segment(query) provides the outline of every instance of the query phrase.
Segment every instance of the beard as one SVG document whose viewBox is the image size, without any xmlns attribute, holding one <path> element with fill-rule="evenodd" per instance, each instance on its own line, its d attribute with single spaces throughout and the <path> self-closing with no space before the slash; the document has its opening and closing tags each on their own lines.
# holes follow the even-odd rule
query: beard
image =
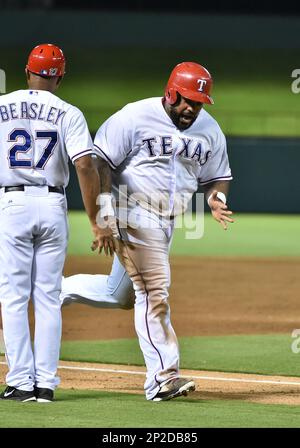
<svg viewBox="0 0 300 448">
<path fill-rule="evenodd" d="M 169 114 L 172 121 L 176 127 L 180 130 L 184 130 L 188 128 L 193 124 L 197 117 L 197 115 L 195 116 L 190 116 L 192 115 L 185 116 L 184 114 L 180 114 L 176 113 L 174 109 L 171 108 Z"/>
</svg>

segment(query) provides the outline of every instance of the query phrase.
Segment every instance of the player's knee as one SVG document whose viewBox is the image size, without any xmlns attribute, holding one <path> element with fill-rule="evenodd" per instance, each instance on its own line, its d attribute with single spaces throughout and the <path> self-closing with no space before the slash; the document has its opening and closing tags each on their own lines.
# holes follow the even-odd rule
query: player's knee
<svg viewBox="0 0 300 448">
<path fill-rule="evenodd" d="M 138 291 L 136 299 L 136 303 L 139 304 L 143 303 L 147 299 L 152 310 L 156 315 L 165 314 L 169 311 L 168 299 L 169 295 L 167 287 L 154 285 L 156 286 L 151 287 L 148 283 L 147 287 L 142 289 Z"/>
<path fill-rule="evenodd" d="M 169 313 L 170 309 L 168 301 L 166 298 L 160 298 L 158 299 L 153 301 L 151 304 L 152 313 L 157 316 L 161 316 L 166 315 Z"/>
<path fill-rule="evenodd" d="M 148 289 L 148 294 L 152 301 L 154 305 L 155 304 L 159 305 L 160 304 L 164 304 L 167 302 L 169 295 L 168 287 L 166 283 L 164 284 L 160 284 L 154 283 L 150 286 L 153 286 Z"/>
<path fill-rule="evenodd" d="M 133 290 L 133 289 L 129 291 L 127 291 L 127 294 L 123 294 L 118 297 L 118 302 L 120 306 L 121 309 L 128 310 L 134 308 L 135 298 L 135 294 Z"/>
</svg>

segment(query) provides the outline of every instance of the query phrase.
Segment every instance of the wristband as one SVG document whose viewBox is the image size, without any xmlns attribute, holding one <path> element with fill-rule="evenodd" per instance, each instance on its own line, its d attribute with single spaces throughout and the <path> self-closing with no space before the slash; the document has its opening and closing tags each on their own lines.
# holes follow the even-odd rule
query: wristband
<svg viewBox="0 0 300 448">
<path fill-rule="evenodd" d="M 227 198 L 226 200 L 226 195 L 222 192 L 218 192 L 217 194 L 217 198 L 225 204 L 226 204 Z"/>
<path fill-rule="evenodd" d="M 217 198 L 225 204 L 226 204 L 226 195 L 222 192 L 218 192 L 216 196 Z M 213 195 L 213 193 L 211 193 L 207 200 L 208 205 L 210 206 L 210 204 L 209 203 Z"/>
<path fill-rule="evenodd" d="M 100 206 L 99 214 L 100 218 L 103 218 L 107 216 L 115 216 L 114 201 L 114 199 L 111 193 L 103 193 L 99 195 L 97 202 Z"/>
</svg>

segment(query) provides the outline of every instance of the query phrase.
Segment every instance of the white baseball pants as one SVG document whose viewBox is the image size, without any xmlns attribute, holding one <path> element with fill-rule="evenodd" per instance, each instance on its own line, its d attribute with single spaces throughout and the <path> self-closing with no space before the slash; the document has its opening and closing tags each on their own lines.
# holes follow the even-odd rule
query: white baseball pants
<svg viewBox="0 0 300 448">
<path fill-rule="evenodd" d="M 48 187 L 33 187 L 25 187 L 25 191 L 11 192 L 5 193 L 2 187 L 0 194 L 0 293 L 4 340 L 9 371 L 6 378 L 7 385 L 23 390 L 32 391 L 34 386 L 52 389 L 59 383 L 59 379 L 56 375 L 59 356 L 61 336 L 61 312 L 59 296 L 61 289 L 62 272 L 66 253 L 68 237 L 68 227 L 66 211 L 66 200 L 64 196 L 58 193 L 48 192 Z M 32 348 L 28 320 L 28 304 L 31 296 L 33 302 L 35 322 L 33 347 Z"/>
<path fill-rule="evenodd" d="M 158 229 L 121 229 L 123 241 L 117 241 L 118 250 L 113 263 L 111 275 L 89 275 L 81 274 L 63 278 L 61 298 L 63 305 L 74 301 L 98 307 L 127 309 L 132 308 L 135 294 L 135 327 L 147 369 L 147 377 L 144 385 L 147 399 L 152 399 L 158 391 L 161 383 L 179 375 L 179 351 L 177 339 L 170 320 L 170 310 L 168 302 L 168 290 L 170 282 L 169 251 L 170 239 L 166 231 Z M 136 240 L 144 243 L 137 245 Z"/>
<path fill-rule="evenodd" d="M 132 282 L 123 266 L 115 254 L 113 261 L 112 267 L 110 275 L 104 275 L 98 274 L 94 275 L 88 274 L 79 274 L 67 277 L 63 277 L 62 284 L 62 290 L 60 298 L 63 306 L 76 302 L 100 308 L 113 308 L 130 309 L 134 307 L 135 295 Z"/>
<path fill-rule="evenodd" d="M 170 274 L 169 255 L 170 239 L 167 232 L 162 228 L 150 229 L 133 229 L 127 226 L 127 229 L 121 229 L 122 240 L 118 246 L 118 254 L 133 283 L 136 297 L 135 304 L 135 327 L 147 369 L 147 375 L 144 387 L 147 399 L 151 400 L 158 392 L 162 383 L 172 378 L 179 376 L 179 350 L 177 338 L 170 319 L 170 309 L 168 301 L 168 289 L 170 285 Z M 138 238 L 143 244 L 131 243 Z"/>
</svg>

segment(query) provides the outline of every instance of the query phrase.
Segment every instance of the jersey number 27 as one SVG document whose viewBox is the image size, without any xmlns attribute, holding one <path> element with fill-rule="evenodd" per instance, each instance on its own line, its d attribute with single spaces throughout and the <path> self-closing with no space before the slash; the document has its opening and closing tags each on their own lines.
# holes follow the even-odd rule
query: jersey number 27
<svg viewBox="0 0 300 448">
<path fill-rule="evenodd" d="M 38 162 L 34 165 L 32 159 L 22 159 L 18 157 L 18 153 L 27 153 L 32 147 L 32 138 L 28 132 L 24 129 L 16 129 L 10 133 L 8 139 L 9 142 L 18 142 L 19 138 L 23 138 L 23 143 L 17 143 L 10 148 L 9 153 L 9 162 L 10 168 L 29 168 L 44 169 L 45 166 L 48 160 L 51 156 L 58 139 L 57 131 L 36 131 L 35 139 L 47 139 L 48 141 Z"/>
</svg>

